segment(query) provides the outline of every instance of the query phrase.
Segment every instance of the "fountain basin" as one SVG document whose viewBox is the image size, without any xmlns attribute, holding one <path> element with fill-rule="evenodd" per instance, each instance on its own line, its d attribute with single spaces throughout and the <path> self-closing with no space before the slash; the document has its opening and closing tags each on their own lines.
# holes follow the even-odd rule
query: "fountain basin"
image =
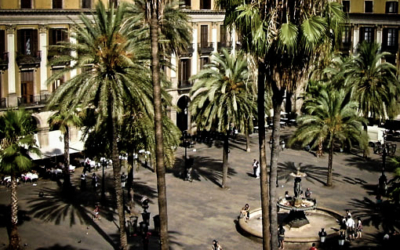
<svg viewBox="0 0 400 250">
<path fill-rule="evenodd" d="M 313 210 L 310 210 L 305 212 L 310 223 L 299 228 L 294 228 L 284 224 L 284 219 L 289 215 L 289 211 L 282 211 L 278 213 L 278 222 L 283 223 L 286 231 L 285 234 L 285 242 L 299 243 L 314 242 L 318 242 L 319 238 L 318 233 L 321 228 L 325 228 L 329 238 L 337 235 L 337 231 L 339 228 L 338 222 L 341 218 L 341 215 L 335 211 L 325 208 L 320 207 Z M 262 239 L 262 219 L 259 219 L 262 217 L 261 208 L 250 210 L 250 221 L 245 222 L 244 218 L 239 219 L 239 226 L 245 234 L 249 236 Z"/>
</svg>

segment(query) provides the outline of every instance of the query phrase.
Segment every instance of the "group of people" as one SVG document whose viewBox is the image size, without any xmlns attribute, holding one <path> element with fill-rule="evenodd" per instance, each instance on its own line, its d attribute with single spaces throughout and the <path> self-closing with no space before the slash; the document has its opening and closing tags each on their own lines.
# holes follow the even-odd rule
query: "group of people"
<svg viewBox="0 0 400 250">
<path fill-rule="evenodd" d="M 341 236 L 348 240 L 352 240 L 360 238 L 362 238 L 362 235 L 363 225 L 361 220 L 359 216 L 356 221 L 354 220 L 349 210 L 346 210 L 346 214 L 342 219 L 340 223 L 340 231 L 339 231 Z"/>
<path fill-rule="evenodd" d="M 86 189 L 86 173 L 82 173 L 80 178 L 81 180 L 81 191 L 85 191 Z M 93 172 L 92 177 L 92 186 L 94 190 L 97 188 L 98 184 L 98 178 L 95 172 L 94 174 Z"/>
</svg>

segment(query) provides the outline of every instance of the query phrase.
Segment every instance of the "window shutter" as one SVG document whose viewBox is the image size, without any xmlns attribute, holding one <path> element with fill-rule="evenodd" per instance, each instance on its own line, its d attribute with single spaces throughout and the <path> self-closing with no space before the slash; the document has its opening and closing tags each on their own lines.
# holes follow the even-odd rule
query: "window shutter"
<svg viewBox="0 0 400 250">
<path fill-rule="evenodd" d="M 384 28 L 382 33 L 383 38 L 382 36 L 383 41 L 382 46 L 384 48 L 389 45 L 388 36 L 388 30 L 386 27 L 385 30 Z"/>
<path fill-rule="evenodd" d="M 31 45 L 32 55 L 35 56 L 36 56 L 38 49 L 38 31 L 36 30 L 30 30 L 31 34 L 31 38 L 32 42 Z"/>
<path fill-rule="evenodd" d="M 24 47 L 25 41 L 25 37 L 23 37 L 23 30 L 17 30 L 17 52 L 21 54 L 25 54 Z"/>
</svg>

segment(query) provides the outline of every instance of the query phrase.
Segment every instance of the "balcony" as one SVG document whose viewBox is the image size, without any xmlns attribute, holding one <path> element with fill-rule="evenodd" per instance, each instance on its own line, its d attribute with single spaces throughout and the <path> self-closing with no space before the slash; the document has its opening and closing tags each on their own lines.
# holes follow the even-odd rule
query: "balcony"
<svg viewBox="0 0 400 250">
<path fill-rule="evenodd" d="M 20 68 L 38 68 L 40 67 L 41 57 L 41 51 L 36 51 L 38 52 L 31 54 L 33 55 L 18 54 L 17 52 L 17 56 L 16 60 L 19 67 Z"/>
<path fill-rule="evenodd" d="M 178 93 L 180 94 L 189 93 L 190 90 L 192 86 L 192 82 L 188 80 L 180 80 L 178 86 Z"/>
<path fill-rule="evenodd" d="M 8 52 L 3 52 L 0 58 L 0 70 L 4 70 L 3 71 L 8 69 L 8 61 L 9 63 L 8 56 Z"/>
<path fill-rule="evenodd" d="M 230 52 L 232 49 L 232 43 L 230 42 L 224 41 L 226 42 L 218 42 L 218 52 L 221 52 L 222 49 L 226 49 Z"/>
<path fill-rule="evenodd" d="M 50 94 L 46 94 L 42 95 L 28 95 L 20 97 L 18 97 L 18 106 L 29 106 L 44 105 L 46 104 L 50 97 Z"/>
<path fill-rule="evenodd" d="M 69 52 L 67 51 L 59 51 L 49 50 L 48 53 L 48 60 L 50 63 L 52 67 L 57 66 L 68 66 L 70 65 L 70 61 L 64 62 L 54 62 L 55 59 L 56 61 L 58 57 L 69 55 Z"/>
<path fill-rule="evenodd" d="M 204 55 L 206 54 L 210 54 L 214 51 L 214 47 L 212 42 L 201 42 L 203 43 L 199 43 L 198 46 L 199 53 Z"/>
<path fill-rule="evenodd" d="M 7 98 L 0 98 L 0 108 L 7 108 L 6 99 Z"/>
<path fill-rule="evenodd" d="M 192 57 L 194 50 L 194 46 L 193 46 L 194 44 L 192 43 L 188 45 L 184 50 L 179 52 L 180 57 Z"/>
</svg>

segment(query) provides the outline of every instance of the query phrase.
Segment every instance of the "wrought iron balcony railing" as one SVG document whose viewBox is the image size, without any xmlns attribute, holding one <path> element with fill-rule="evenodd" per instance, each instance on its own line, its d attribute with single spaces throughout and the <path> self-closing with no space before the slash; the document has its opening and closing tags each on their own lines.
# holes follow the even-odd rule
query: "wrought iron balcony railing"
<svg viewBox="0 0 400 250">
<path fill-rule="evenodd" d="M 225 48 L 226 49 L 229 51 L 232 49 L 232 43 L 230 42 L 224 41 L 226 42 L 218 42 L 218 51 L 220 51 Z"/>
<path fill-rule="evenodd" d="M 192 43 L 188 45 L 184 50 L 179 52 L 180 56 L 183 57 L 192 57 L 194 50 L 194 46 L 193 46 L 194 44 Z"/>
<path fill-rule="evenodd" d="M 41 57 L 41 51 L 37 51 L 37 52 L 30 55 L 22 54 L 17 53 L 17 57 L 16 60 L 19 67 L 20 68 L 32 68 L 32 67 L 36 68 L 40 67 Z"/>
<path fill-rule="evenodd" d="M 213 52 L 214 48 L 213 43 L 211 42 L 202 42 L 198 44 L 198 49 L 200 54 L 211 54 Z"/>
<path fill-rule="evenodd" d="M 4 70 L 8 69 L 8 63 L 9 61 L 8 56 L 8 52 L 2 52 L 4 53 L 0 54 L 1 58 L 0 56 L 0 70 Z"/>
</svg>

